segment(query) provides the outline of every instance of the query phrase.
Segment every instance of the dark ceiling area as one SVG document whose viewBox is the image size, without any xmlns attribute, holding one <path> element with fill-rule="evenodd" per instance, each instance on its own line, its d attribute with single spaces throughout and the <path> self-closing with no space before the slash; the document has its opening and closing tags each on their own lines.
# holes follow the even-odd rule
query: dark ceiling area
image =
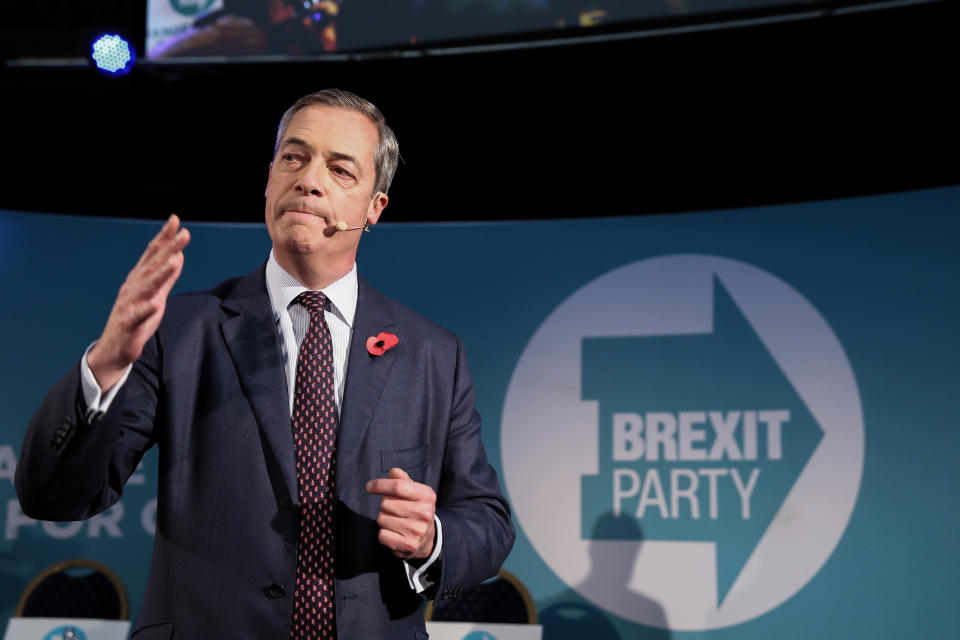
<svg viewBox="0 0 960 640">
<path fill-rule="evenodd" d="M 402 158 L 385 221 L 529 219 L 666 213 L 827 199 L 958 183 L 954 44 L 957 21 L 956 3 L 926 3 L 761 25 L 563 45 L 443 55 L 376 56 L 361 60 L 339 57 L 281 63 L 141 64 L 122 78 L 105 77 L 85 66 L 23 64 L 10 59 L 41 55 L 38 38 L 62 37 L 60 56 L 79 57 L 72 50 L 108 29 L 143 37 L 142 2 L 104 2 L 102 25 L 66 1 L 63 17 L 7 13 L 2 75 L 4 179 L 0 208 L 86 215 L 161 218 L 174 211 L 187 220 L 261 221 L 263 189 L 278 118 L 298 96 L 331 85 L 354 91 L 378 103 L 399 137 Z"/>
</svg>

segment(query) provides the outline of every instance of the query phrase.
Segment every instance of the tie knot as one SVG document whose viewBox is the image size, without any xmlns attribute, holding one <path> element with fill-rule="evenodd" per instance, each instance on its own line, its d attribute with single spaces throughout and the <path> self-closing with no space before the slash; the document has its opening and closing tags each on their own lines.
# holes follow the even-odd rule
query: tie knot
<svg viewBox="0 0 960 640">
<path fill-rule="evenodd" d="M 294 301 L 304 307 L 310 314 L 312 318 L 318 315 L 323 316 L 325 306 L 327 299 L 325 295 L 319 291 L 305 291 L 296 297 Z"/>
</svg>

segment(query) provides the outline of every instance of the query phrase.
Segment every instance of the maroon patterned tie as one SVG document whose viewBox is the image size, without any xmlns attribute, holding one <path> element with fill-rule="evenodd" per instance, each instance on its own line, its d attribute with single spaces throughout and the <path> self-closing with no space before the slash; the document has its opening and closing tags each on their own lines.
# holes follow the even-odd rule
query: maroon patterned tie
<svg viewBox="0 0 960 640">
<path fill-rule="evenodd" d="M 299 350 L 292 417 L 300 507 L 300 527 L 293 612 L 290 637 L 299 640 L 336 637 L 334 589 L 333 521 L 336 418 L 332 345 L 330 333 L 324 318 L 325 295 L 318 291 L 306 291 L 293 300 L 309 310 L 311 318 L 309 328 Z"/>
</svg>

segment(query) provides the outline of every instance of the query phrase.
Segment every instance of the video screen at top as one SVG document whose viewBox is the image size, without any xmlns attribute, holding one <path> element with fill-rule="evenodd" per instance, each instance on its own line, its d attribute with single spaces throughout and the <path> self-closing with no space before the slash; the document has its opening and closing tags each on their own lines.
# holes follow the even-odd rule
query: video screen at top
<svg viewBox="0 0 960 640">
<path fill-rule="evenodd" d="M 691 16 L 753 8 L 797 4 L 799 0 L 148 0 L 147 23 L 147 58 L 214 56 L 297 55 L 406 47 L 455 42 L 482 42 L 484 38 L 499 38 L 513 34 L 548 33 L 556 29 L 557 35 L 572 34 L 570 29 L 677 16 Z"/>
</svg>

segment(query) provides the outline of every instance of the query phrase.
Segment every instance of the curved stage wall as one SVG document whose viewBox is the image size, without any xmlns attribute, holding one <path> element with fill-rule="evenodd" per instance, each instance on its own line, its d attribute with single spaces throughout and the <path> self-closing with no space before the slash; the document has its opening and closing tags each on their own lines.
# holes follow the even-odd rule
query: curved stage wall
<svg viewBox="0 0 960 640">
<path fill-rule="evenodd" d="M 666 216 L 550 222 L 380 225 L 362 240 L 358 269 L 373 285 L 462 335 L 470 355 L 488 451 L 515 510 L 520 536 L 506 567 L 527 584 L 537 602 L 545 638 L 700 639 L 956 637 L 960 623 L 953 600 L 960 591 L 960 555 L 957 551 L 960 431 L 958 427 L 960 278 L 960 187 L 847 200 Z M 151 450 L 116 507 L 85 523 L 37 523 L 21 515 L 11 481 L 23 431 L 42 395 L 99 333 L 121 280 L 159 224 L 0 211 L 0 274 L 8 302 L 0 321 L 3 360 L 0 432 L 0 616 L 7 618 L 30 578 L 56 560 L 84 556 L 112 565 L 127 585 L 135 608 L 142 597 L 154 523 L 156 452 Z M 264 261 L 270 245 L 262 225 L 191 224 L 194 237 L 178 290 L 204 288 Z"/>
</svg>

